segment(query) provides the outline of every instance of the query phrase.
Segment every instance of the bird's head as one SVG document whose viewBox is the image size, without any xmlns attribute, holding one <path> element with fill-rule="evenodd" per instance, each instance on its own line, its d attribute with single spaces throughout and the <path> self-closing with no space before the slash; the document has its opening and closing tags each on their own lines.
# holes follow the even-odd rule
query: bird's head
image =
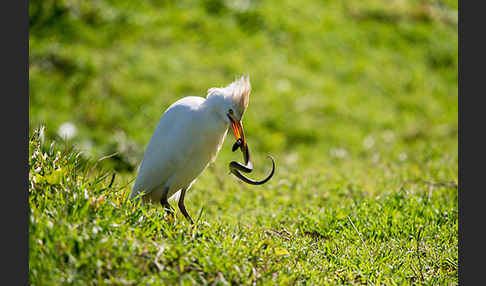
<svg viewBox="0 0 486 286">
<path fill-rule="evenodd" d="M 251 90 L 249 76 L 243 76 L 223 88 L 213 88 L 209 89 L 207 98 L 215 103 L 216 112 L 227 124 L 231 126 L 236 139 L 241 139 L 243 146 L 246 146 L 246 142 L 242 125 L 242 118 L 249 102 L 249 97 Z"/>
</svg>

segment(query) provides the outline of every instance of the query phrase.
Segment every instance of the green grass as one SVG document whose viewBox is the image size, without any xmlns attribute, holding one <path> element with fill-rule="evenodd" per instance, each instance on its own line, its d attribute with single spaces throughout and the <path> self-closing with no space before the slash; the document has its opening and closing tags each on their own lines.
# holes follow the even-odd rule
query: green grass
<svg viewBox="0 0 486 286">
<path fill-rule="evenodd" d="M 458 168 L 457 1 L 222 1 L 118 1 L 30 1 L 29 89 L 30 95 L 29 195 L 30 217 L 29 273 L 31 285 L 84 284 L 305 284 L 318 285 L 353 284 L 390 285 L 399 284 L 456 285 L 458 260 L 457 177 Z M 228 173 L 228 163 L 242 156 L 231 152 L 233 137 L 229 135 L 214 165 L 207 169 L 186 195 L 186 208 L 198 223 L 192 228 L 178 212 L 176 221 L 167 221 L 160 206 L 136 206 L 127 200 L 143 151 L 163 111 L 174 101 L 184 96 L 204 96 L 209 87 L 224 86 L 245 72 L 250 74 L 253 89 L 243 122 L 255 166 L 254 177 L 263 177 L 269 168 L 268 153 L 277 159 L 277 172 L 270 182 L 262 186 L 247 186 Z M 58 128 L 67 121 L 76 125 L 77 135 L 66 141 L 59 138 Z M 108 188 L 112 173 L 118 174 L 112 188 Z"/>
</svg>

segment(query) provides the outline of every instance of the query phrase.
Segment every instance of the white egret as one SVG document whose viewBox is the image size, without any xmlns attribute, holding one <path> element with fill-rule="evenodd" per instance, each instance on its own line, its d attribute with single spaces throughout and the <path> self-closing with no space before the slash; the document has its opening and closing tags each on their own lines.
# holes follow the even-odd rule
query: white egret
<svg viewBox="0 0 486 286">
<path fill-rule="evenodd" d="M 232 173 L 245 182 L 251 184 L 263 184 L 272 177 L 275 169 L 275 162 L 271 156 L 273 167 L 271 173 L 266 179 L 259 181 L 250 180 L 238 171 L 252 172 L 252 165 L 241 121 L 244 113 L 248 105 L 251 88 L 249 77 L 242 77 L 223 88 L 209 88 L 206 98 L 193 96 L 183 98 L 175 102 L 165 111 L 157 125 L 144 154 L 138 174 L 130 196 L 131 199 L 142 197 L 144 201 L 160 203 L 169 213 L 171 209 L 168 199 L 180 192 L 178 206 L 184 216 L 192 223 L 193 222 L 184 205 L 184 198 L 186 192 L 210 163 L 214 162 L 223 143 L 230 125 L 237 140 L 233 147 L 233 151 L 240 148 L 244 155 L 245 165 L 232 161 L 229 166 Z"/>
</svg>

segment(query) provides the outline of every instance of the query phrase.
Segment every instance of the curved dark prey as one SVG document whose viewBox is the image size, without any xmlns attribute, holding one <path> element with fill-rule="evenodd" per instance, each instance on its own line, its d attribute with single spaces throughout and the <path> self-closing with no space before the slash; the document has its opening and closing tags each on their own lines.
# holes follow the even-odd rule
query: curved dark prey
<svg viewBox="0 0 486 286">
<path fill-rule="evenodd" d="M 272 156 L 268 156 L 272 161 L 272 170 L 270 174 L 264 179 L 259 181 L 251 179 L 243 175 L 240 171 L 247 173 L 251 173 L 253 171 L 252 164 L 250 157 L 249 149 L 247 144 L 243 144 L 243 143 L 240 137 L 235 143 L 232 148 L 233 152 L 240 148 L 243 154 L 245 165 L 235 161 L 231 161 L 229 165 L 230 171 L 237 177 L 246 183 L 254 185 L 260 185 L 265 183 L 271 179 L 274 173 L 275 169 L 275 162 Z"/>
</svg>

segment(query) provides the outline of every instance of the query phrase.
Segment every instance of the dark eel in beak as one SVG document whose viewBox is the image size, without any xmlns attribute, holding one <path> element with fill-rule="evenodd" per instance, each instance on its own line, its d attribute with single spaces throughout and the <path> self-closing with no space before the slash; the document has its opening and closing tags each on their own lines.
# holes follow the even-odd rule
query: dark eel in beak
<svg viewBox="0 0 486 286">
<path fill-rule="evenodd" d="M 240 148 L 243 154 L 245 165 L 235 161 L 231 161 L 229 165 L 230 171 L 232 173 L 237 177 L 246 183 L 254 185 L 261 185 L 265 183 L 271 179 L 274 173 L 275 169 L 275 162 L 272 156 L 268 155 L 268 157 L 272 160 L 272 164 L 273 164 L 271 173 L 264 179 L 259 181 L 257 180 L 253 180 L 245 176 L 239 172 L 251 173 L 253 169 L 249 151 L 248 144 L 244 144 L 242 139 L 238 138 L 232 148 L 233 152 Z"/>
</svg>

